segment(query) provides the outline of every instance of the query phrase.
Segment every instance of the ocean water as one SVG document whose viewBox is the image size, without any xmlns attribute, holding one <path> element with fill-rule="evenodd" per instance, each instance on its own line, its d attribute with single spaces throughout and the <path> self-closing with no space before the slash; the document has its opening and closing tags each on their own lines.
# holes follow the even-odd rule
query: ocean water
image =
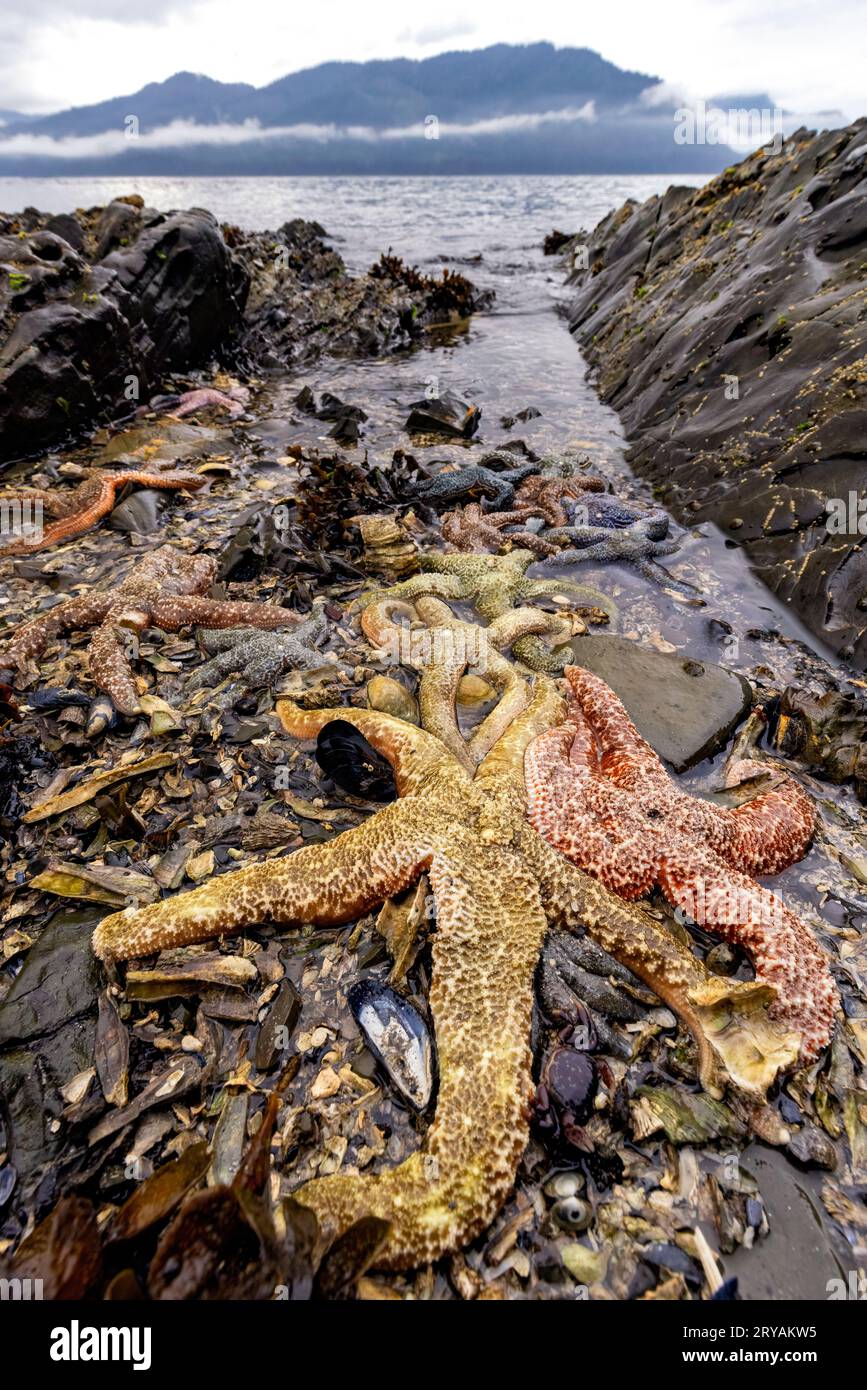
<svg viewBox="0 0 867 1390">
<path fill-rule="evenodd" d="M 545 233 L 556 226 L 566 231 L 592 227 L 609 211 L 630 197 L 641 201 L 677 182 L 700 186 L 705 177 L 662 174 L 629 176 L 508 176 L 389 178 L 336 177 L 202 178 L 118 177 L 33 179 L 0 177 L 0 209 L 11 213 L 30 205 L 51 213 L 102 205 L 122 194 L 139 193 L 151 207 L 161 210 L 198 206 L 210 209 L 218 218 L 252 230 L 275 229 L 294 216 L 316 219 L 334 236 L 352 269 L 362 269 L 390 245 L 403 257 L 420 264 L 439 254 L 462 257 L 483 250 L 506 257 L 540 245 Z"/>
</svg>

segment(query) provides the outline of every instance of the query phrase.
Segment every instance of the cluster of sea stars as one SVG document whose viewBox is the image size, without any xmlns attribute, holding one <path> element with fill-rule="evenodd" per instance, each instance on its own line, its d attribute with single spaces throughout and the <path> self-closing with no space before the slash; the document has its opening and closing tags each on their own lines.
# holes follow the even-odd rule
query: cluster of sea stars
<svg viewBox="0 0 867 1390">
<path fill-rule="evenodd" d="M 572 565 L 585 562 L 610 562 L 630 564 L 651 582 L 690 598 L 697 598 L 695 587 L 658 565 L 656 558 L 678 550 L 679 540 L 668 537 L 669 519 L 663 511 L 625 502 L 604 492 L 604 483 L 600 478 L 567 467 L 557 475 L 540 471 L 543 464 L 492 472 L 485 462 L 512 457 L 501 452 L 485 456 L 481 464 L 438 475 L 420 489 L 423 500 L 453 501 L 476 493 L 492 503 L 486 510 L 485 502 L 470 502 L 443 515 L 442 538 L 458 551 L 497 554 L 517 547 L 532 551 L 537 558 L 551 565 Z"/>
<path fill-rule="evenodd" d="M 533 980 L 547 931 L 584 933 L 666 1002 L 693 1036 L 700 1082 L 718 1096 L 727 1085 L 756 1110 L 780 1071 L 813 1058 L 829 1038 L 836 998 L 825 959 L 807 929 L 750 875 L 776 873 L 804 852 L 813 830 L 813 806 L 791 779 L 783 778 L 736 811 L 697 801 L 678 790 L 606 685 L 571 665 L 569 710 L 553 680 L 577 624 L 573 613 L 544 611 L 536 601 L 575 602 L 595 619 L 617 618 L 606 596 L 564 580 L 526 577 L 542 546 L 528 543 L 504 554 L 423 554 L 418 575 L 362 601 L 361 626 L 369 641 L 419 673 L 419 727 L 384 714 L 346 706 L 306 711 L 283 699 L 277 709 L 285 733 L 310 740 L 335 718 L 353 726 L 393 767 L 399 799 L 332 840 L 213 878 L 193 891 L 104 918 L 93 935 L 94 951 L 103 961 L 120 960 L 208 940 L 259 923 L 337 925 L 355 920 L 427 874 L 436 905 L 429 1000 L 440 1062 L 437 1110 L 418 1153 L 377 1177 L 345 1171 L 307 1183 L 296 1197 L 316 1212 L 325 1241 L 341 1235 L 363 1217 L 377 1216 L 391 1223 L 380 1266 L 410 1267 L 459 1248 L 489 1225 L 511 1187 L 529 1135 Z M 0 662 L 22 671 L 61 633 L 94 627 L 88 658 L 92 679 L 126 715 L 142 707 L 122 634 L 199 624 L 211 660 L 191 676 L 187 689 L 212 688 L 232 675 L 253 688 L 288 670 L 321 663 L 322 605 L 304 622 L 281 606 L 209 599 L 215 561 L 164 547 L 145 556 L 118 588 L 69 599 L 18 629 Z M 580 558 L 599 558 L 597 546 L 622 541 L 610 556 L 648 566 L 665 541 L 654 515 L 625 517 L 616 498 L 606 507 L 599 479 L 514 464 L 514 456 L 499 454 L 426 484 L 425 501 L 436 504 L 480 493 L 511 519 L 473 503 L 446 524 L 459 544 L 506 536 L 513 523 L 539 541 L 527 521 L 542 521 Z M 657 884 L 693 917 L 745 946 L 756 964 L 754 983 L 714 976 L 685 943 L 634 900 Z M 484 675 L 500 698 L 468 737 L 460 729 L 456 708 L 461 680 L 469 670 Z M 740 916 L 720 908 L 724 894 L 737 890 L 747 908 Z M 486 627 L 457 616 L 449 604 L 471 602 Z M 587 514 L 579 521 L 568 509 L 587 497 Z M 206 629 L 241 628 L 225 638 Z"/>
<path fill-rule="evenodd" d="M 286 700 L 277 706 L 285 731 L 306 740 L 337 717 L 355 726 L 394 767 L 399 799 L 333 840 L 215 878 L 189 893 L 105 918 L 94 932 L 94 952 L 104 960 L 137 957 L 234 932 L 256 923 L 335 925 L 355 920 L 427 873 L 437 909 L 429 1003 L 437 1039 L 439 1086 L 436 1114 L 420 1150 L 396 1167 L 372 1177 L 349 1172 L 313 1180 L 295 1194 L 318 1215 L 324 1239 L 334 1239 L 363 1217 L 375 1215 L 391 1223 L 378 1266 L 409 1268 L 461 1247 L 489 1224 L 509 1192 L 528 1137 L 531 1073 L 530 1033 L 534 975 L 547 928 L 587 932 L 675 1009 L 695 1037 L 702 1081 L 718 1093 L 723 1077 L 759 1102 L 776 1074 L 797 1056 L 798 1037 L 768 1017 L 768 987 L 715 977 L 680 943 L 639 906 L 624 901 L 570 863 L 535 832 L 526 819 L 523 765 L 527 744 L 563 718 L 562 700 L 547 677 L 537 676 L 530 701 L 480 760 L 455 756 L 435 735 L 383 714 L 343 707 L 306 712 Z"/>
<path fill-rule="evenodd" d="M 23 672 L 31 660 L 37 660 L 52 640 L 64 633 L 95 628 L 88 650 L 88 671 L 97 688 L 109 696 L 118 712 L 130 717 L 140 712 L 141 704 L 130 663 L 132 639 L 151 627 L 174 633 L 188 625 L 202 624 L 216 629 L 245 625 L 268 630 L 297 625 L 299 616 L 280 605 L 212 599 L 205 596 L 216 578 L 217 564 L 210 556 L 186 554 L 167 545 L 151 552 L 135 566 L 119 586 L 83 594 L 55 606 L 18 628 L 0 657 L 1 666 Z"/>
</svg>

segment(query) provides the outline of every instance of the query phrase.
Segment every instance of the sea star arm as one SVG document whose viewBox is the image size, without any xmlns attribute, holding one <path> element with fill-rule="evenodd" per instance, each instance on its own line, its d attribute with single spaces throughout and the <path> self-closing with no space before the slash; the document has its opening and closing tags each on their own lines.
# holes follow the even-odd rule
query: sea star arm
<svg viewBox="0 0 867 1390">
<path fill-rule="evenodd" d="M 585 929 L 598 944 L 640 978 L 681 1018 L 697 1044 L 699 1077 L 706 1088 L 720 1095 L 722 1075 L 726 1072 L 736 1086 L 752 1097 L 762 1098 L 779 1072 L 789 1067 L 798 1056 L 800 1038 L 781 1021 L 769 1017 L 768 1007 L 776 995 L 767 985 L 742 983 L 711 974 L 688 949 L 636 904 L 628 904 L 576 868 L 528 827 L 525 840 L 525 852 L 540 880 L 544 909 L 553 923 L 570 932 Z"/>
<path fill-rule="evenodd" d="M 170 595 L 165 598 L 158 598 L 151 604 L 152 624 L 167 631 L 177 631 L 180 627 L 191 625 L 219 628 L 246 626 L 269 630 L 295 626 L 302 621 L 301 615 L 281 605 L 255 602 L 213 599 L 195 595 L 178 596 Z"/>
<path fill-rule="evenodd" d="M 110 697 L 118 712 L 127 717 L 132 717 L 141 712 L 141 704 L 128 653 L 118 636 L 120 629 L 112 620 L 113 615 L 110 611 L 105 621 L 96 627 L 89 645 L 87 661 L 89 673 L 96 687 Z"/>
<path fill-rule="evenodd" d="M 695 921 L 743 948 L 752 960 L 757 980 L 772 986 L 777 993 L 770 1015 L 797 1032 L 801 1040 L 801 1061 L 805 1064 L 815 1060 L 830 1040 L 838 998 L 826 956 L 805 923 L 775 895 L 724 862 L 713 852 L 691 842 L 667 847 L 661 859 L 659 882 L 667 898 Z"/>
<path fill-rule="evenodd" d="M 195 474 L 173 473 L 148 473 L 136 470 L 129 470 L 119 473 L 102 475 L 97 473 L 88 478 L 74 491 L 76 506 L 70 503 L 60 518 L 37 535 L 17 540 L 5 547 L 1 553 L 9 555 L 37 552 L 63 540 L 75 538 L 94 528 L 100 520 L 112 510 L 117 492 L 123 486 L 131 483 L 163 490 L 195 490 L 205 485 L 207 479 Z"/>
<path fill-rule="evenodd" d="M 338 1235 L 361 1217 L 376 1214 L 393 1225 L 379 1265 L 398 1268 L 426 1263 L 472 1239 L 489 1225 L 513 1185 L 515 1172 L 529 1135 L 529 1104 L 532 1091 L 529 1037 L 534 970 L 547 928 L 536 885 L 510 852 L 484 846 L 463 829 L 456 829 L 447 848 L 434 855 L 428 873 L 438 916 L 433 945 L 430 1005 L 436 1031 L 439 1077 L 436 1114 L 421 1149 L 397 1167 L 374 1176 L 340 1173 L 309 1182 L 293 1195 L 316 1212 L 327 1239 Z"/>
<path fill-rule="evenodd" d="M 39 503 L 46 514 L 52 517 L 62 517 L 67 514 L 70 508 L 70 500 L 75 498 L 75 490 L 62 490 L 25 487 L 0 491 L 0 506 L 8 506 L 12 504 L 27 504 Z"/>
<path fill-rule="evenodd" d="M 5 649 L 0 661 L 20 670 L 30 660 L 39 658 L 52 640 L 65 633 L 86 628 L 104 619 L 111 605 L 111 596 L 104 594 L 87 594 L 66 601 L 52 608 L 19 627 Z"/>
<path fill-rule="evenodd" d="M 429 864 L 430 850 L 418 834 L 410 833 L 405 826 L 417 827 L 411 802 L 400 801 L 382 809 L 374 819 L 347 831 L 326 844 L 307 846 L 282 859 L 268 861 L 213 878 L 195 890 L 137 910 L 127 909 L 103 919 L 93 935 L 94 954 L 103 960 L 124 959 L 202 941 L 259 923 L 338 925 L 355 919 L 389 897 L 408 888 Z"/>
<path fill-rule="evenodd" d="M 720 851 L 725 859 L 750 875 L 775 875 L 804 856 L 813 837 L 816 820 L 815 804 L 793 778 L 786 777 L 779 785 L 726 812 L 726 845 Z M 757 765 L 762 772 L 768 771 L 765 765 Z"/>
</svg>

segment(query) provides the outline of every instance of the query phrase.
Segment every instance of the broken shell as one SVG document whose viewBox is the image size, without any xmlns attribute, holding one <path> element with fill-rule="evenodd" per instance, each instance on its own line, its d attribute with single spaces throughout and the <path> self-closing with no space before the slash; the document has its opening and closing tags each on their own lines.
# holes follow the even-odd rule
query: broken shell
<svg viewBox="0 0 867 1390">
<path fill-rule="evenodd" d="M 417 1010 L 391 987 L 365 979 L 352 986 L 347 995 L 348 1004 L 367 1045 L 385 1070 L 392 1084 L 417 1112 L 422 1113 L 428 1106 L 433 1088 L 434 1070 L 433 1044 L 427 1025 Z"/>
</svg>

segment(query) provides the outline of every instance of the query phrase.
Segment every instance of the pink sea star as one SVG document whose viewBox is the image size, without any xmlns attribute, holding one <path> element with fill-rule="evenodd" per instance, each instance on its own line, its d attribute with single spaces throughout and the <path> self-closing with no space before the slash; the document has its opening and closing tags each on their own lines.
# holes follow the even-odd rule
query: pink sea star
<svg viewBox="0 0 867 1390">
<path fill-rule="evenodd" d="M 780 899 L 754 881 L 752 874 L 775 874 L 804 856 L 815 827 L 813 803 L 792 777 L 780 774 L 770 788 L 737 808 L 722 807 L 683 792 L 667 773 L 655 751 L 640 736 L 617 696 L 600 678 L 575 665 L 564 672 L 572 694 L 567 722 L 540 735 L 529 747 L 525 759 L 529 818 L 535 829 L 570 860 L 626 899 L 642 898 L 657 883 L 669 901 L 697 921 L 743 947 L 753 959 L 757 980 L 773 986 L 778 994 L 770 1014 L 796 1028 L 801 1037 L 801 1062 L 814 1060 L 830 1038 L 838 998 L 826 957 L 808 928 Z M 768 772 L 764 764 L 743 758 L 729 765 L 726 782 L 731 785 Z"/>
</svg>

